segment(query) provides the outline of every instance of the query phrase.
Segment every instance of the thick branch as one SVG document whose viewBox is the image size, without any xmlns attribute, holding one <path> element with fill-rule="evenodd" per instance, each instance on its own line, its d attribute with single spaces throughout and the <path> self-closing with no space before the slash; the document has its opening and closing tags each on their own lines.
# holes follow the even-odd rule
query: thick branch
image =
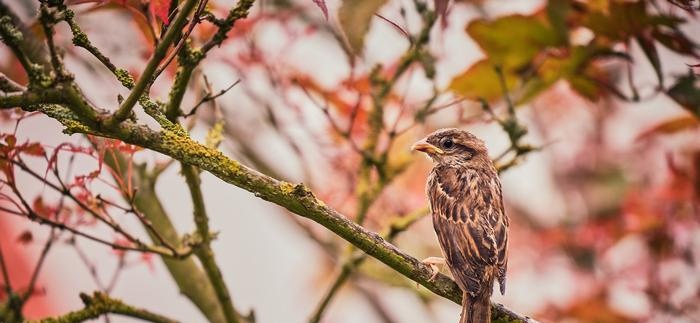
<svg viewBox="0 0 700 323">
<path fill-rule="evenodd" d="M 64 106 L 40 106 L 40 111 L 57 120 L 66 127 L 65 132 L 72 133 L 79 132 L 117 139 L 162 153 L 182 162 L 196 166 L 211 173 L 226 182 L 254 193 L 258 197 L 284 207 L 292 212 L 317 222 L 360 249 L 412 280 L 424 286 L 435 293 L 460 304 L 462 293 L 454 281 L 443 275 L 438 275 L 434 280 L 430 280 L 432 273 L 431 269 L 416 259 L 399 250 L 376 234 L 365 229 L 349 220 L 343 215 L 318 200 L 308 188 L 302 184 L 296 185 L 269 177 L 245 166 L 227 157 L 219 151 L 193 141 L 179 126 L 164 128 L 159 132 L 128 122 L 121 123 L 108 130 L 104 130 L 84 124 Z M 503 307 L 494 306 L 493 317 L 502 317 L 521 322 L 535 322 L 505 310 Z M 42 102 L 25 102 L 24 106 L 34 106 Z M 4 98 L 0 97 L 0 107 L 5 106 Z M 73 99 L 69 103 L 77 103 Z"/>
</svg>

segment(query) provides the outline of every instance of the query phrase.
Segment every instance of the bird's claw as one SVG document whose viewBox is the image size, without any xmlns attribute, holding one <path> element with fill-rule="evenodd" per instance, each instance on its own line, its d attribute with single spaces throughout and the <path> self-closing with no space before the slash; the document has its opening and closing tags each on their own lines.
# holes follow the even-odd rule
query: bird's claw
<svg viewBox="0 0 700 323">
<path fill-rule="evenodd" d="M 427 265 L 431 268 L 432 274 L 430 278 L 428 280 L 429 282 L 433 282 L 437 277 L 440 272 L 440 267 L 437 265 L 443 265 L 445 264 L 445 260 L 444 258 L 436 257 L 429 257 L 423 260 L 422 259 L 422 263 Z"/>
</svg>

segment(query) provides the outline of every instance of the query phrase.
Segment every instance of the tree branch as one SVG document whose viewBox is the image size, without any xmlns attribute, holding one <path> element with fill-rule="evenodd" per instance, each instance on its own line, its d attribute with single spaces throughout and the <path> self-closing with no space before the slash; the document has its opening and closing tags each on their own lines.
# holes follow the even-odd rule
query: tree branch
<svg viewBox="0 0 700 323">
<path fill-rule="evenodd" d="M 30 80 L 36 80 L 37 70 L 37 66 L 32 63 L 21 47 L 20 44 L 23 38 L 22 33 L 14 26 L 12 18 L 9 16 L 2 16 L 0 19 L 0 35 L 3 41 L 10 49 L 28 75 Z"/>
<path fill-rule="evenodd" d="M 227 34 L 233 27 L 238 20 L 246 17 L 255 0 L 240 0 L 237 5 L 230 10 L 226 18 L 222 20 L 216 20 L 215 23 L 219 28 L 213 37 L 198 50 L 193 50 L 189 44 L 185 42 L 182 47 L 186 50 L 180 52 L 179 61 L 179 66 L 174 83 L 170 92 L 168 105 L 166 108 L 166 115 L 169 120 L 175 120 L 182 114 L 181 105 L 188 83 L 196 66 L 204 59 L 209 51 L 215 47 L 220 46 L 223 41 L 227 38 Z"/>
<path fill-rule="evenodd" d="M 107 120 L 108 125 L 113 126 L 118 123 L 124 121 L 130 114 L 134 105 L 138 102 L 142 95 L 146 94 L 148 88 L 153 81 L 153 76 L 161 61 L 165 56 L 170 46 L 175 39 L 176 35 L 182 32 L 182 28 L 187 21 L 187 17 L 195 7 L 197 0 L 187 0 L 168 28 L 163 38 L 156 48 L 151 58 L 145 67 L 143 72 L 129 95 L 114 114 L 114 115 Z"/>
<path fill-rule="evenodd" d="M 375 233 L 367 230 L 349 220 L 343 215 L 316 198 L 314 194 L 303 184 L 293 184 L 272 178 L 249 168 L 213 149 L 192 140 L 179 126 L 167 127 L 158 132 L 131 122 L 123 122 L 110 129 L 103 129 L 84 123 L 67 107 L 56 105 L 38 105 L 43 102 L 26 101 L 21 107 L 33 107 L 26 110 L 38 110 L 62 123 L 67 133 L 86 133 L 120 140 L 162 153 L 180 161 L 207 171 L 226 182 L 254 193 L 258 197 L 284 207 L 292 212 L 317 222 L 360 249 L 407 277 L 439 295 L 461 304 L 462 292 L 452 280 L 443 275 L 439 275 L 431 281 L 432 270 L 418 260 L 401 251 Z M 536 322 L 506 310 L 504 307 L 494 306 L 493 314 L 495 318 L 504 317 L 517 322 Z M 61 92 L 67 96 L 65 104 L 88 104 L 83 101 L 77 101 L 69 97 L 75 93 Z M 0 107 L 6 106 L 4 97 L 0 97 Z M 56 91 L 50 89 L 42 91 Z"/>
<path fill-rule="evenodd" d="M 352 272 L 362 264 L 367 258 L 367 253 L 354 255 L 343 263 L 341 270 L 331 286 L 317 307 L 309 322 L 312 323 L 319 322 L 324 312 L 330 301 L 343 285 L 351 276 Z M 411 225 L 424 216 L 429 212 L 428 207 L 423 207 L 403 217 L 395 219 L 389 226 L 388 231 L 381 236 L 389 242 L 392 242 L 398 234 L 408 229 Z"/>
<path fill-rule="evenodd" d="M 203 243 L 195 252 L 203 267 L 215 291 L 228 323 L 238 323 L 240 316 L 235 310 L 228 288 L 224 280 L 220 269 L 216 262 L 211 246 L 212 237 L 209 230 L 208 218 L 201 189 L 201 182 L 198 169 L 195 167 L 182 162 L 182 172 L 187 182 L 193 203 L 194 213 L 194 218 L 198 233 L 201 237 Z"/>
<path fill-rule="evenodd" d="M 74 311 L 58 317 L 42 319 L 37 321 L 29 321 L 29 323 L 75 323 L 95 319 L 105 314 L 111 313 L 139 319 L 156 323 L 178 323 L 178 321 L 154 313 L 147 310 L 128 305 L 117 299 L 111 298 L 107 295 L 101 292 L 94 292 L 91 296 L 84 293 L 80 293 L 80 297 L 86 307 L 78 311 Z"/>
<path fill-rule="evenodd" d="M 165 257 L 161 257 L 172 278 L 178 286 L 181 293 L 191 301 L 211 323 L 226 323 L 222 308 L 218 301 L 212 285 L 205 274 L 192 257 L 178 260 Z M 182 243 L 178 233 L 163 206 L 159 197 L 155 192 L 156 178 L 154 174 L 142 170 L 132 174 L 134 185 L 139 187 L 139 191 L 134 200 L 135 206 L 161 234 L 165 240 L 177 247 Z M 121 176 L 123 181 L 127 180 L 126 161 L 119 151 L 105 155 L 105 163 L 114 170 L 123 170 L 119 173 L 115 172 L 115 176 Z M 157 238 L 149 231 L 152 241 Z"/>
</svg>

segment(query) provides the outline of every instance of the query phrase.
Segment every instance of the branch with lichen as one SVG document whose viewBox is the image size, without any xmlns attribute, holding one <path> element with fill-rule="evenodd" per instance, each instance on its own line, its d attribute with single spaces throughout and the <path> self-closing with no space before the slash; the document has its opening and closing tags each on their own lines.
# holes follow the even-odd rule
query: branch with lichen
<svg viewBox="0 0 700 323">
<path fill-rule="evenodd" d="M 222 313 L 222 308 L 217 301 L 216 294 L 207 278 L 190 258 L 180 261 L 163 258 L 166 266 L 184 294 L 213 322 L 222 322 L 226 321 Z M 42 14 L 48 18 L 42 20 L 45 30 L 49 30 L 49 26 L 60 20 L 66 21 L 73 35 L 73 44 L 84 48 L 99 60 L 126 88 L 131 89 L 135 86 L 134 80 L 125 70 L 117 68 L 98 48 L 91 44 L 88 38 L 75 21 L 73 12 L 61 3 L 56 1 L 50 8 L 42 4 Z M 140 192 L 136 202 L 138 209 L 146 210 L 145 215 L 151 223 L 158 227 L 158 232 L 163 231 L 168 241 L 178 245 L 184 243 L 178 236 L 158 200 L 153 190 L 148 190 L 148 183 L 150 179 L 143 176 L 137 180 L 146 183 Z M 91 113 L 84 113 L 83 121 L 98 126 L 103 122 L 97 117 L 96 110 L 85 104 L 74 105 L 85 109 Z M 159 117 L 159 107 L 144 94 L 137 99 L 152 116 Z M 245 4 L 239 4 L 238 10 L 231 10 L 236 13 L 227 23 L 233 24 L 235 20 L 245 16 L 253 1 L 244 1 Z M 78 100 L 82 96 L 78 89 L 69 81 L 58 85 L 55 89 L 69 88 L 71 93 L 70 98 Z M 13 86 L 13 83 L 5 82 L 9 86 L 3 87 L 14 92 L 25 90 L 20 86 Z M 49 43 L 50 51 L 55 54 L 53 43 Z M 52 102 L 52 98 L 43 98 L 48 103 Z M 25 57 L 24 53 L 18 52 L 21 57 Z M 14 29 L 10 26 L 10 30 L 18 34 Z M 157 240 L 150 231 L 153 240 Z M 192 64 L 193 69 L 197 64 Z"/>
<path fill-rule="evenodd" d="M 194 166 L 182 162 L 182 172 L 188 186 L 194 206 L 194 220 L 197 228 L 197 232 L 203 243 L 195 252 L 215 292 L 216 296 L 227 322 L 254 321 L 253 316 L 245 317 L 236 311 L 229 291 L 211 248 L 212 237 L 209 228 L 208 219 L 201 189 L 200 171 Z M 177 124 L 178 117 L 182 115 L 181 104 L 190 79 L 195 69 L 211 48 L 199 50 L 193 49 L 190 43 L 184 40 L 182 50 L 178 55 L 178 70 L 169 95 L 170 99 L 165 109 L 165 116 L 172 124 Z M 237 20 L 247 16 L 250 7 L 254 1 L 241 1 L 231 12 L 237 13 L 227 22 L 226 26 L 232 27 Z M 225 27 L 221 24 L 220 29 Z"/>
<path fill-rule="evenodd" d="M 108 122 L 109 127 L 105 127 L 98 108 L 89 104 L 75 84 L 70 83 L 47 87 L 32 87 L 28 90 L 19 94 L 11 94 L 0 98 L 0 108 L 9 108 L 20 107 L 26 111 L 38 111 L 60 122 L 64 127 L 66 133 L 82 133 L 117 139 L 165 154 L 181 162 L 209 172 L 227 182 L 252 192 L 259 197 L 279 205 L 298 215 L 308 218 L 322 225 L 363 251 L 432 291 L 459 304 L 462 293 L 453 281 L 443 275 L 438 275 L 435 280 L 430 280 L 433 271 L 414 258 L 404 253 L 376 234 L 351 221 L 319 200 L 302 184 L 295 185 L 266 176 L 244 166 L 236 161 L 225 156 L 219 151 L 193 141 L 180 125 L 171 122 L 154 107 L 150 107 L 152 114 L 161 122 L 162 130 L 155 131 L 125 118 L 117 122 Z M 494 306 L 494 317 L 525 322 L 530 321 L 500 307 Z M 137 99 L 148 98 L 147 91 L 141 91 L 143 95 L 139 95 Z M 209 42 L 203 48 L 211 48 L 218 44 Z M 214 39 L 218 40 L 219 32 Z"/>
<path fill-rule="evenodd" d="M 151 312 L 147 310 L 126 304 L 120 300 L 111 297 L 101 292 L 94 292 L 91 296 L 81 292 L 80 297 L 85 307 L 83 309 L 75 311 L 56 317 L 43 319 L 35 321 L 29 321 L 29 323 L 76 323 L 96 319 L 106 314 L 115 314 L 157 323 L 177 323 L 178 321 L 169 318 L 162 315 Z"/>
<path fill-rule="evenodd" d="M 127 121 L 108 129 L 100 128 L 82 121 L 68 106 L 76 104 L 88 105 L 86 101 L 70 97 L 78 94 L 62 90 L 60 93 L 50 93 L 64 99 L 61 104 L 45 105 L 39 100 L 24 100 L 19 106 L 28 111 L 39 111 L 61 123 L 66 133 L 82 133 L 116 139 L 158 152 L 206 171 L 226 182 L 246 190 L 265 200 L 283 207 L 294 213 L 317 222 L 366 253 L 437 294 L 460 304 L 462 293 L 458 286 L 448 277 L 440 275 L 431 281 L 432 270 L 418 260 L 401 251 L 375 233 L 371 232 L 349 220 L 342 214 L 328 206 L 320 200 L 303 184 L 293 184 L 275 179 L 253 170 L 226 156 L 219 151 L 192 140 L 180 126 L 166 127 L 159 131 Z M 494 304 L 493 318 L 505 317 L 518 322 L 534 322 Z M 13 108 L 17 106 L 6 102 L 17 102 L 16 95 L 11 95 L 0 98 L 0 108 Z M 57 90 L 45 89 L 40 92 L 51 92 Z M 41 98 L 42 94 L 28 97 Z"/>
</svg>

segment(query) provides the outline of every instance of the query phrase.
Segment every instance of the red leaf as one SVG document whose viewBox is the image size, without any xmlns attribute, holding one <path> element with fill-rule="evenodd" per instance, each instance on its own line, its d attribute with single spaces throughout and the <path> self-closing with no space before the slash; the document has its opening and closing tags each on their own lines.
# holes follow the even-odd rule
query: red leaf
<svg viewBox="0 0 700 323">
<path fill-rule="evenodd" d="M 149 253 L 142 253 L 141 255 L 141 259 L 148 267 L 152 274 L 153 273 L 155 272 L 155 267 L 153 261 L 153 254 Z"/>
<path fill-rule="evenodd" d="M 446 18 L 449 2 L 449 0 L 436 0 L 434 1 L 435 5 L 435 10 L 438 15 L 441 19 L 441 24 L 443 28 L 447 26 L 447 23 Z"/>
<path fill-rule="evenodd" d="M 56 210 L 50 206 L 46 205 L 43 200 L 41 196 L 37 196 L 33 202 L 32 206 L 32 210 L 40 217 L 47 218 L 51 218 L 53 214 L 54 214 Z"/>
<path fill-rule="evenodd" d="M 22 149 L 23 152 L 30 155 L 37 156 L 41 157 L 45 155 L 45 151 L 43 147 L 38 143 L 31 143 Z"/>
<path fill-rule="evenodd" d="M 113 243 L 113 251 L 116 255 L 120 257 L 124 257 L 125 256 L 126 250 L 116 248 L 119 247 L 132 247 L 133 243 L 127 239 L 121 236 L 117 237 L 116 237 Z"/>
<path fill-rule="evenodd" d="M 33 236 L 31 232 L 27 230 L 26 230 L 20 234 L 17 239 L 17 241 L 21 244 L 25 245 L 31 243 L 33 240 Z"/>
<path fill-rule="evenodd" d="M 328 20 L 328 10 L 326 5 L 325 0 L 312 0 L 316 6 L 318 6 L 322 12 L 326 20 Z"/>
<path fill-rule="evenodd" d="M 151 0 L 149 5 L 150 13 L 154 16 L 158 18 L 165 24 L 169 24 L 169 14 L 170 0 Z"/>
</svg>

